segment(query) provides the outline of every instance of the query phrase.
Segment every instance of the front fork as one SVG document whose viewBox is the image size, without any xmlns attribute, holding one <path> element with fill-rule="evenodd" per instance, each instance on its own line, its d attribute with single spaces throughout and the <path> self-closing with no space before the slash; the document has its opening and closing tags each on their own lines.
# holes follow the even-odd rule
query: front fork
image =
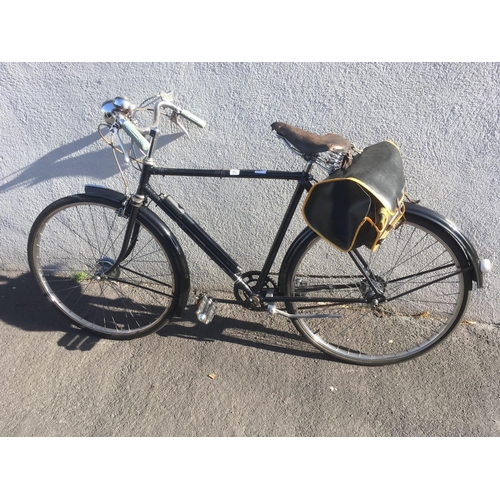
<svg viewBox="0 0 500 500">
<path fill-rule="evenodd" d="M 138 238 L 140 227 L 136 222 L 140 208 L 144 205 L 146 198 L 144 188 L 149 181 L 151 174 L 151 170 L 154 166 L 154 161 L 152 157 L 154 153 L 158 136 L 158 129 L 151 129 L 149 132 L 151 139 L 148 157 L 144 159 L 139 184 L 138 192 L 129 199 L 127 203 L 130 204 L 131 209 L 126 205 L 123 209 L 124 215 L 127 210 L 130 210 L 129 219 L 122 246 L 120 253 L 113 265 L 103 274 L 110 276 L 130 254 L 134 248 Z"/>
<path fill-rule="evenodd" d="M 136 223 L 139 211 L 143 205 L 145 200 L 145 196 L 136 194 L 130 198 L 127 203 L 131 205 L 130 213 L 128 217 L 128 222 L 123 241 L 120 253 L 111 267 L 110 267 L 104 272 L 104 276 L 110 276 L 130 254 L 133 250 L 138 239 L 140 225 Z M 128 207 L 126 206 L 120 210 L 127 211 Z"/>
</svg>

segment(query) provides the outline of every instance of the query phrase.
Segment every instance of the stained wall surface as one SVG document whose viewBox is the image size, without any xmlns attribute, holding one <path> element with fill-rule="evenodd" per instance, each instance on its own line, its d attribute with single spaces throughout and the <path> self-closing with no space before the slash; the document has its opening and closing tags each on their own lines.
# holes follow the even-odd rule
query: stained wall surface
<svg viewBox="0 0 500 500">
<path fill-rule="evenodd" d="M 122 94 L 137 103 L 161 91 L 172 90 L 177 103 L 209 121 L 205 130 L 189 124 L 190 137 L 183 137 L 167 123 L 157 157 L 160 165 L 184 168 L 231 168 L 299 170 L 304 161 L 290 153 L 271 132 L 270 123 L 281 120 L 316 133 L 336 132 L 362 147 L 388 138 L 400 146 L 405 165 L 408 190 L 412 196 L 455 221 L 474 243 L 481 257 L 491 258 L 495 270 L 487 278 L 487 287 L 474 295 L 468 316 L 487 322 L 500 322 L 500 289 L 496 265 L 500 196 L 500 182 L 498 173 L 500 100 L 498 94 L 500 69 L 497 63 L 67 63 L 1 63 L 0 68 L 0 113 L 1 127 L 0 156 L 0 270 L 27 271 L 26 245 L 31 223 L 47 204 L 62 196 L 82 191 L 86 182 L 121 189 L 122 185 L 110 149 L 97 135 L 101 102 Z M 162 191 L 173 195 L 203 227 L 219 241 L 245 270 L 260 269 L 294 188 L 292 182 L 252 180 L 171 178 L 159 181 Z M 178 230 L 173 228 L 187 255 L 194 289 L 231 290 L 233 284 Z M 298 212 L 285 242 L 285 248 L 304 226 Z M 130 168 L 127 172 L 132 186 L 137 173 Z"/>
</svg>

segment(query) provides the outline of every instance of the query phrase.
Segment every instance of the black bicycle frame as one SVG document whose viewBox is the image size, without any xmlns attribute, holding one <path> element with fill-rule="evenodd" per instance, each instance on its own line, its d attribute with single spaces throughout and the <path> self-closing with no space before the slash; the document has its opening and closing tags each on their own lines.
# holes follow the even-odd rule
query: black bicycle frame
<svg viewBox="0 0 500 500">
<path fill-rule="evenodd" d="M 151 130 L 152 142 L 148 157 L 144 160 L 137 193 L 131 200 L 130 217 L 121 252 L 115 263 L 108 272 L 112 272 L 131 251 L 137 239 L 137 228 L 135 222 L 139 209 L 148 197 L 194 241 L 233 281 L 238 284 L 251 296 L 260 295 L 303 193 L 312 187 L 310 172 L 314 163 L 314 158 L 309 159 L 306 169 L 299 172 L 268 170 L 241 170 L 237 169 L 223 170 L 157 168 L 152 159 L 156 141 L 156 130 Z M 195 220 L 190 217 L 182 206 L 170 195 L 158 194 L 149 184 L 150 176 L 202 177 L 244 179 L 279 180 L 296 181 L 297 185 L 254 288 L 250 289 L 241 277 L 242 269 L 236 261 L 207 234 Z M 368 265 L 357 251 L 348 252 L 377 299 L 385 300 L 378 290 Z M 266 302 L 317 301 L 318 297 L 266 297 Z M 322 297 L 321 302 L 348 303 L 368 303 L 369 299 L 358 299 Z M 389 300 L 411 293 L 411 289 Z M 434 281 L 441 281 L 449 276 L 445 276 Z M 451 275 L 463 272 L 459 270 Z"/>
<path fill-rule="evenodd" d="M 140 207 L 146 202 L 148 197 L 192 239 L 230 278 L 248 293 L 249 297 L 259 296 L 266 282 L 267 278 L 303 193 L 312 187 L 310 172 L 314 163 L 315 158 L 310 158 L 305 169 L 299 172 L 268 170 L 241 170 L 237 169 L 223 170 L 157 168 L 152 158 L 155 150 L 158 133 L 157 129 L 153 129 L 149 132 L 152 139 L 148 156 L 143 162 L 137 194 L 130 199 L 129 221 L 120 254 L 113 265 L 106 273 L 111 274 L 131 252 L 137 240 L 138 228 L 135 223 Z M 297 185 L 294 192 L 254 288 L 250 289 L 241 277 L 242 269 L 234 259 L 224 250 L 189 216 L 181 205 L 175 201 L 171 195 L 159 195 L 149 184 L 150 176 L 177 176 L 244 179 L 279 180 L 296 181 Z M 266 302 L 283 301 L 308 301 L 308 299 L 293 297 L 266 297 Z M 324 302 L 349 303 L 360 303 L 359 299 L 338 298 L 334 299 L 325 297 Z"/>
<path fill-rule="evenodd" d="M 172 196 L 158 195 L 148 182 L 150 176 L 178 176 L 268 180 L 272 179 L 296 181 L 297 185 L 285 214 L 263 266 L 258 280 L 253 290 L 257 294 L 262 290 L 297 207 L 304 192 L 312 187 L 310 172 L 312 165 L 310 161 L 304 171 L 298 172 L 267 170 L 220 170 L 157 168 L 146 163 L 143 168 L 143 182 L 140 188 L 140 193 L 148 197 L 192 239 L 235 283 L 238 283 L 246 289 L 247 287 L 240 276 L 242 269 L 239 264 L 208 235 L 195 220 L 191 218 L 180 204 L 176 202 Z M 253 292 L 249 288 L 247 292 Z"/>
</svg>

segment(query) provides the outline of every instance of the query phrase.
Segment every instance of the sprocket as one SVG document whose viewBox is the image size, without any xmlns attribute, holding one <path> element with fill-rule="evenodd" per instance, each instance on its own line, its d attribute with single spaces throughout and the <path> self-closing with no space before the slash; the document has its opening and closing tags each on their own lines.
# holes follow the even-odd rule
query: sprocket
<svg viewBox="0 0 500 500">
<path fill-rule="evenodd" d="M 254 310 L 264 310 L 267 308 L 263 306 L 257 306 L 249 300 L 249 295 L 242 287 L 240 283 L 236 283 L 234 287 L 234 294 L 237 300 L 242 302 L 246 306 Z M 243 274 L 241 278 L 248 287 L 253 290 L 260 277 L 260 271 L 250 271 Z M 269 290 L 277 290 L 278 288 L 277 282 L 269 276 L 267 276 L 263 286 L 262 291 L 264 293 Z"/>
</svg>

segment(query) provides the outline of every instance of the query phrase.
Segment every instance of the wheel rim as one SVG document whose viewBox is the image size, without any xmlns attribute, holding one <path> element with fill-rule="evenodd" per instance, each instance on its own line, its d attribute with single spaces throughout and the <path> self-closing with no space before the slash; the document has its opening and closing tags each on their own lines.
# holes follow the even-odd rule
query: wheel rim
<svg viewBox="0 0 500 500">
<path fill-rule="evenodd" d="M 362 364 L 382 364 L 400 361 L 413 357 L 433 346 L 451 330 L 460 318 L 465 308 L 468 296 L 459 260 L 452 248 L 443 239 L 421 225 L 416 223 L 407 222 L 395 230 L 376 252 L 372 253 L 367 248 L 359 249 L 371 269 L 377 290 L 383 294 L 387 300 L 378 304 L 369 294 L 374 295 L 366 280 L 354 266 L 348 254 L 341 253 L 320 238 L 314 239 L 296 266 L 290 288 L 291 295 L 352 299 L 361 299 L 358 304 L 306 303 L 294 303 L 289 307 L 295 312 L 314 314 L 333 312 L 341 314 L 341 319 L 296 319 L 295 324 L 302 333 L 320 349 L 339 358 Z"/>
<path fill-rule="evenodd" d="M 112 267 L 119 253 L 128 219 L 119 216 L 116 207 L 90 202 L 78 202 L 60 208 L 49 214 L 39 227 L 33 246 L 33 260 L 38 281 L 53 303 L 74 322 L 99 334 L 115 336 L 132 336 L 153 331 L 163 323 L 171 303 L 174 286 L 173 275 L 169 260 L 159 240 L 149 228 L 141 225 L 138 240 L 133 250 L 120 266 L 109 274 L 105 273 Z"/>
</svg>

